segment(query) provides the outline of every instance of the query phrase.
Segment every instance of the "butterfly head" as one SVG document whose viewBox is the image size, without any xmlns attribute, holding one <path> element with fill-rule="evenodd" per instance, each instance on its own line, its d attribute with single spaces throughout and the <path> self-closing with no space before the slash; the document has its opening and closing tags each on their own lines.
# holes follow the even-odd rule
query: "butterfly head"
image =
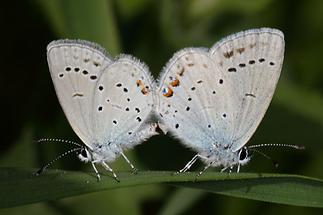
<svg viewBox="0 0 323 215">
<path fill-rule="evenodd" d="M 82 147 L 78 154 L 78 157 L 81 161 L 86 163 L 92 160 L 92 155 L 88 148 L 84 146 L 85 147 Z"/>
<path fill-rule="evenodd" d="M 247 164 L 250 160 L 251 156 L 250 155 L 247 147 L 242 147 L 239 151 L 238 153 L 239 161 L 238 160 L 239 165 L 243 165 Z"/>
</svg>

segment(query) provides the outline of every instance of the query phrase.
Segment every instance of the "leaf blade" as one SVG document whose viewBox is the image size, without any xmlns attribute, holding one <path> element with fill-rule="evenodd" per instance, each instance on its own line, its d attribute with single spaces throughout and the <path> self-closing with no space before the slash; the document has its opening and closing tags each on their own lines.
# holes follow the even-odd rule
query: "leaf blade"
<svg viewBox="0 0 323 215">
<path fill-rule="evenodd" d="M 199 177 L 197 182 L 193 182 L 196 180 L 196 173 L 186 173 L 173 176 L 171 172 L 143 171 L 136 175 L 126 172 L 122 172 L 118 173 L 121 183 L 116 182 L 112 177 L 103 174 L 100 183 L 96 180 L 95 175 L 84 172 L 79 172 L 56 170 L 48 170 L 43 175 L 37 176 L 31 175 L 36 171 L 32 169 L 0 168 L 0 208 L 11 207 L 26 204 L 59 199 L 88 193 L 133 186 L 136 186 L 159 183 L 167 183 L 174 186 L 187 187 L 232 196 L 263 201 L 300 206 L 315 207 L 323 207 L 323 181 L 317 179 L 294 175 L 280 174 L 235 173 L 228 173 L 208 172 Z"/>
</svg>

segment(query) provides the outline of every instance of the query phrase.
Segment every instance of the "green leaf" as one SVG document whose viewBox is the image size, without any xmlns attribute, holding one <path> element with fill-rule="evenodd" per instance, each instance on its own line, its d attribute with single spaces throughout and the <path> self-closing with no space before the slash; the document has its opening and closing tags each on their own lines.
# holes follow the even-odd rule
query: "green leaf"
<svg viewBox="0 0 323 215">
<path fill-rule="evenodd" d="M 206 193 L 201 190 L 191 189 L 184 189 L 180 188 L 182 189 L 177 189 L 173 194 L 173 195 L 169 197 L 166 203 L 163 207 L 161 211 L 160 210 L 159 215 L 170 215 L 183 214 L 193 205 L 205 195 L 205 194 Z"/>
<path fill-rule="evenodd" d="M 110 54 L 114 55 L 119 53 L 120 51 L 119 37 L 117 29 L 111 1 L 107 0 L 77 1 L 79 0 L 54 0 L 48 1 L 42 0 L 38 0 L 38 2 L 44 10 L 49 21 L 58 35 L 63 38 L 78 39 L 83 39 L 93 41 L 98 43 L 107 49 Z"/>
<path fill-rule="evenodd" d="M 236 173 L 228 173 L 208 172 L 196 179 L 196 173 L 186 173 L 177 175 L 173 175 L 171 172 L 143 171 L 135 175 L 127 172 L 122 172 L 118 173 L 121 182 L 118 182 L 108 175 L 102 175 L 101 181 L 98 181 L 92 173 L 55 170 L 49 170 L 39 176 L 34 176 L 35 169 L 0 168 L 0 206 L 1 208 L 10 207 L 31 203 L 53 200 L 94 192 L 106 190 L 126 187 L 160 183 L 167 183 L 174 186 L 193 188 L 216 193 L 237 197 L 277 203 L 300 206 L 317 207 L 323 207 L 323 181 L 318 179 L 295 175 L 279 174 Z"/>
<path fill-rule="evenodd" d="M 291 110 L 307 118 L 312 120 L 312 121 L 323 125 L 323 114 L 322 110 L 323 104 L 323 98 L 319 91 L 317 90 L 301 87 L 286 81 L 282 81 L 282 82 L 279 86 L 275 96 L 273 102 L 277 104 L 282 105 Z"/>
<path fill-rule="evenodd" d="M 190 0 L 188 4 L 188 13 L 189 13 L 191 17 L 198 18 L 202 18 L 206 16 L 210 18 L 215 16 L 220 13 L 227 10 L 234 11 L 238 11 L 239 13 L 243 13 L 250 14 L 264 9 L 267 5 L 273 1 L 271 0 L 257 0 L 259 1 L 251 0 L 240 1 L 238 0 L 220 0 L 216 1 L 202 0 Z"/>
<path fill-rule="evenodd" d="M 144 11 L 149 4 L 153 2 L 150 0 L 117 0 L 119 1 L 115 1 L 115 3 L 117 6 L 122 17 L 126 19 L 130 19 L 133 18 L 141 12 Z"/>
</svg>

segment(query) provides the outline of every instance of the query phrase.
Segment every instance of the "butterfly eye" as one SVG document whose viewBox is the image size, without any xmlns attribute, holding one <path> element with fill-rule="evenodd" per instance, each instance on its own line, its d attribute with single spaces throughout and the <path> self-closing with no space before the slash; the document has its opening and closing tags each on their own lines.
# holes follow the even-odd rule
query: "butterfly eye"
<svg viewBox="0 0 323 215">
<path fill-rule="evenodd" d="M 84 158 L 87 158 L 87 153 L 85 149 L 86 148 L 83 148 L 80 153 Z"/>
<path fill-rule="evenodd" d="M 239 155 L 239 160 L 241 161 L 245 160 L 248 156 L 248 152 L 246 147 L 243 147 L 240 152 Z"/>
</svg>

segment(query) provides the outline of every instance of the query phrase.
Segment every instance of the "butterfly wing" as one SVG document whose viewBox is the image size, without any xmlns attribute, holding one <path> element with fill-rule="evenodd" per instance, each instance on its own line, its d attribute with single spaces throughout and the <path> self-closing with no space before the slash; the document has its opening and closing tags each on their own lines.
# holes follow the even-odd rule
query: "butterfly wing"
<svg viewBox="0 0 323 215">
<path fill-rule="evenodd" d="M 160 79 L 157 91 L 157 111 L 167 128 L 188 146 L 200 152 L 205 152 L 220 144 L 226 147 L 233 147 L 233 150 L 238 150 L 248 141 L 261 121 L 270 102 L 281 71 L 284 48 L 283 34 L 277 30 L 264 28 L 241 32 L 225 38 L 213 46 L 210 50 L 202 49 L 185 49 L 175 54 L 165 67 Z"/>
<path fill-rule="evenodd" d="M 96 135 L 96 141 L 103 143 L 107 143 L 108 141 L 116 143 L 122 146 L 122 148 L 130 148 L 142 140 L 156 134 L 154 129 L 149 132 L 140 133 L 143 129 L 145 130 L 148 125 L 146 121 L 153 109 L 154 99 L 153 91 L 154 87 L 152 78 L 147 67 L 136 59 L 127 55 L 122 55 L 119 59 L 105 68 L 99 80 L 96 84 L 93 111 L 93 121 L 92 123 L 94 131 Z M 139 132 L 141 136 L 137 138 Z"/>
<path fill-rule="evenodd" d="M 269 105 L 274 93 L 280 74 L 282 67 L 284 52 L 284 38 L 283 33 L 276 29 L 262 28 L 260 29 L 254 29 L 238 33 L 227 37 L 217 43 L 211 48 L 210 52 L 212 60 L 220 69 L 226 88 L 231 88 L 230 93 L 227 98 L 231 108 L 228 113 L 233 119 L 230 128 L 233 128 L 229 137 L 233 151 L 240 149 L 252 136 L 262 119 Z"/>
<path fill-rule="evenodd" d="M 159 84 L 157 91 L 157 111 L 161 119 L 168 129 L 180 139 L 185 145 L 198 151 L 207 151 L 212 148 L 213 144 L 217 142 L 221 142 L 223 138 L 223 133 L 227 132 L 225 129 L 229 128 L 228 120 L 224 120 L 221 115 L 227 108 L 227 103 L 223 102 L 228 96 L 228 92 L 226 92 L 218 81 L 222 75 L 205 49 L 188 48 L 180 51 L 175 54 L 173 58 L 169 61 L 160 77 Z"/>
<path fill-rule="evenodd" d="M 58 40 L 49 44 L 47 48 L 47 56 L 50 72 L 59 101 L 68 120 L 75 133 L 79 136 L 81 140 L 91 148 L 90 142 L 93 138 L 93 131 L 91 125 L 92 102 L 94 90 L 104 68 L 113 61 L 105 54 L 104 49 L 93 43 L 79 40 Z"/>
</svg>

